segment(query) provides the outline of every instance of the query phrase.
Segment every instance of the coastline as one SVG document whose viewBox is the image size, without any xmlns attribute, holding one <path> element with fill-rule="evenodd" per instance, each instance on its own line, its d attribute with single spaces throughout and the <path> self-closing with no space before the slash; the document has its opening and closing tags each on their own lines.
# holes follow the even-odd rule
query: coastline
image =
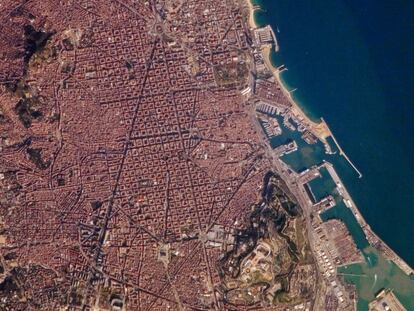
<svg viewBox="0 0 414 311">
<path fill-rule="evenodd" d="M 269 44 L 262 47 L 261 52 L 264 61 L 266 66 L 271 72 L 285 95 L 289 100 L 292 106 L 291 111 L 292 113 L 299 121 L 307 126 L 309 130 L 325 144 L 327 144 L 326 139 L 332 134 L 326 122 L 321 118 L 318 123 L 310 119 L 302 109 L 298 103 L 294 100 L 291 94 L 284 83 L 281 77 L 281 72 L 272 63 L 271 59 L 272 45 Z M 251 29 L 260 28 L 255 19 L 255 12 L 258 6 L 253 3 L 254 0 L 245 0 L 248 6 L 249 12 L 248 22 Z"/>
<path fill-rule="evenodd" d="M 348 161 L 351 166 L 358 174 L 360 179 L 362 175 L 338 144 L 325 120 L 321 117 L 320 122 L 315 122 L 308 117 L 297 102 L 293 98 L 291 94 L 283 82 L 280 75 L 281 71 L 273 65 L 271 59 L 272 45 L 269 44 L 262 47 L 261 52 L 265 65 L 272 74 L 280 86 L 282 91 L 287 97 L 292 105 L 291 110 L 292 114 L 312 132 L 324 145 L 330 147 L 327 138 L 332 136 L 342 156 Z M 340 181 L 352 206 L 350 208 L 355 216 L 358 223 L 363 230 L 371 246 L 375 242 L 383 247 L 380 251 L 385 258 L 392 261 L 403 271 L 408 275 L 414 275 L 414 269 L 409 265 L 377 235 L 373 231 L 367 223 L 350 195 L 346 189 L 344 184 L 336 173 L 335 174 Z M 250 29 L 255 29 L 259 27 L 255 20 L 255 11 L 259 5 L 253 4 L 254 0 L 243 0 L 247 3 L 249 10 L 249 14 L 248 21 Z"/>
<path fill-rule="evenodd" d="M 323 142 L 326 143 L 326 139 L 331 135 L 331 131 L 326 123 L 323 119 L 320 119 L 320 122 L 316 122 L 310 119 L 305 113 L 297 102 L 293 98 L 291 94 L 283 82 L 281 78 L 281 71 L 274 67 L 271 61 L 271 55 L 272 49 L 271 45 L 263 47 L 261 51 L 266 67 L 270 70 L 280 86 L 284 94 L 289 100 L 292 105 L 291 111 L 294 116 L 302 123 L 306 124 L 310 131 L 316 136 Z"/>
<path fill-rule="evenodd" d="M 254 29 L 258 27 L 257 23 L 256 23 L 254 15 L 255 13 L 255 6 L 257 5 L 253 4 L 253 1 L 255 0 L 243 0 L 247 3 L 249 10 L 249 14 L 248 23 L 250 27 Z"/>
<path fill-rule="evenodd" d="M 382 253 L 385 258 L 394 262 L 403 271 L 408 275 L 414 275 L 414 270 L 399 256 L 380 238 L 376 234 L 371 228 L 359 210 L 345 186 L 344 182 L 342 180 L 335 170 L 334 165 L 326 161 L 325 160 L 323 165 L 327 168 L 329 173 L 336 184 L 341 186 L 341 190 L 343 193 L 343 197 L 344 201 L 348 201 L 348 207 L 352 212 L 359 225 L 362 229 L 370 246 L 375 248 Z M 384 249 L 379 250 L 373 244 L 379 244 Z"/>
</svg>

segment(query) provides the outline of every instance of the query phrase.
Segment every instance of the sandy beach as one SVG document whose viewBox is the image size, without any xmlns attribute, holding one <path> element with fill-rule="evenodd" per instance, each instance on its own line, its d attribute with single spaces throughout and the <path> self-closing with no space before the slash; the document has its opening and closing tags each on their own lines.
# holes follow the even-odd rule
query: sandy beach
<svg viewBox="0 0 414 311">
<path fill-rule="evenodd" d="M 310 119 L 303 111 L 299 105 L 295 101 L 281 79 L 279 70 L 273 66 L 271 61 L 272 45 L 264 45 L 261 50 L 262 55 L 265 65 L 271 72 L 284 93 L 292 104 L 291 113 L 301 122 L 306 125 L 309 130 L 325 144 L 328 144 L 326 139 L 332 136 L 340 152 L 361 177 L 363 176 L 347 156 L 336 141 L 329 127 L 323 118 L 320 119 L 320 122 L 316 122 Z M 414 273 L 414 270 L 400 257 L 380 238 L 375 234 L 365 220 L 349 194 L 347 195 L 352 202 L 353 209 L 351 208 L 354 214 L 358 215 L 357 220 L 367 236 L 376 240 L 379 241 L 386 250 L 382 252 L 385 256 L 388 259 L 395 262 L 407 275 Z M 254 0 L 246 0 L 249 8 L 249 25 L 251 29 L 255 29 L 259 27 L 256 22 L 254 17 L 255 11 L 255 5 L 251 2 Z"/>
<path fill-rule="evenodd" d="M 279 85 L 284 94 L 291 103 L 291 107 L 290 111 L 292 115 L 322 142 L 328 150 L 330 150 L 330 146 L 326 139 L 331 136 L 340 152 L 355 170 L 360 178 L 362 177 L 362 173 L 357 168 L 351 161 L 337 142 L 325 120 L 322 118 L 317 122 L 311 120 L 301 108 L 299 104 L 295 101 L 285 85 L 284 84 L 281 78 L 281 71 L 274 67 L 271 60 L 271 55 L 273 46 L 269 44 L 261 46 L 261 52 L 265 65 L 272 74 Z M 247 0 L 249 11 L 249 27 L 253 29 L 257 28 L 258 26 L 255 20 L 255 7 L 252 2 L 254 0 Z"/>
<path fill-rule="evenodd" d="M 272 65 L 270 58 L 272 47 L 269 45 L 262 48 L 262 53 L 263 57 L 266 67 L 270 70 L 285 94 L 291 103 L 292 107 L 291 111 L 294 116 L 299 120 L 307 125 L 308 127 L 320 140 L 325 141 L 326 138 L 330 136 L 330 131 L 326 123 L 322 120 L 318 123 L 313 121 L 304 113 L 300 107 L 294 100 L 281 79 L 279 70 Z"/>
<path fill-rule="evenodd" d="M 254 29 L 257 28 L 257 25 L 255 21 L 254 14 L 255 9 L 254 8 L 254 3 L 253 5 L 252 0 L 246 0 L 247 5 L 248 3 L 249 11 L 249 26 Z"/>
<path fill-rule="evenodd" d="M 315 122 L 310 119 L 302 110 L 298 104 L 294 101 L 290 93 L 286 87 L 283 83 L 281 79 L 279 70 L 273 66 L 270 58 L 271 56 L 272 45 L 267 45 L 262 47 L 261 51 L 266 67 L 270 70 L 285 94 L 291 103 L 292 107 L 291 112 L 297 119 L 306 124 L 309 130 L 322 141 L 326 143 L 326 138 L 330 136 L 331 133 L 325 121 Z M 254 5 L 251 0 L 246 0 L 249 8 L 249 24 L 250 28 L 254 29 L 258 28 L 254 15 L 255 13 Z"/>
</svg>

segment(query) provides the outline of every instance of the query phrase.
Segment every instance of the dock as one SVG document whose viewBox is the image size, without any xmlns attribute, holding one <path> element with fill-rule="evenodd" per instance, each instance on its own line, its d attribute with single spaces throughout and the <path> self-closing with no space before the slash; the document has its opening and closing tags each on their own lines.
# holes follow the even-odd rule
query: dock
<svg viewBox="0 0 414 311">
<path fill-rule="evenodd" d="M 363 230 L 368 241 L 371 245 L 380 244 L 382 248 L 381 251 L 387 259 L 394 261 L 399 267 L 402 270 L 408 275 L 414 275 L 414 270 L 400 257 L 381 239 L 375 234 L 367 223 L 350 195 L 347 190 L 334 168 L 332 163 L 325 161 L 319 167 L 325 167 L 336 184 L 339 194 L 342 196 L 345 206 L 351 210 L 360 226 Z"/>
<path fill-rule="evenodd" d="M 284 110 L 283 108 L 276 105 L 277 104 L 272 104 L 267 102 L 261 101 L 259 101 L 256 105 L 256 111 L 269 115 L 273 116 L 282 114 Z"/>
<path fill-rule="evenodd" d="M 275 49 L 275 53 L 279 51 L 279 46 L 275 33 L 270 25 L 261 28 L 259 28 L 255 30 L 255 34 L 256 40 L 260 46 L 266 45 L 266 44 L 270 45 L 273 44 Z"/>
</svg>

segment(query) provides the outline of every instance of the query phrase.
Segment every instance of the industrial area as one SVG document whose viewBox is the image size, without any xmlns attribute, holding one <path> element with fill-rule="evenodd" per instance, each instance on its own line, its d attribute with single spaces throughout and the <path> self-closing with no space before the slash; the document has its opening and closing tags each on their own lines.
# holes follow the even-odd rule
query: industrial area
<svg viewBox="0 0 414 311">
<path fill-rule="evenodd" d="M 380 250 L 409 274 L 414 272 L 370 230 L 331 163 L 326 161 L 300 172 L 295 171 L 280 158 L 299 149 L 294 139 L 272 147 L 271 140 L 281 136 L 285 128 L 298 132 L 308 145 L 322 143 L 327 153 L 334 153 L 327 139 L 331 134 L 326 122 L 315 123 L 303 114 L 280 82 L 279 75 L 285 69 L 271 67 L 268 50 L 280 48 L 271 26 L 257 27 L 248 22 L 253 11 L 251 3 L 233 0 L 144 1 L 122 0 L 96 1 L 27 1 L 7 0 L 0 7 L 0 24 L 4 27 L 0 39 L 0 310 L 123 310 L 284 310 L 355 310 L 358 297 L 356 287 L 345 280 L 336 268 L 364 261 L 364 256 L 345 223 L 338 219 L 325 220 L 321 215 L 342 201 L 361 224 L 370 244 Z M 327 196 L 318 201 L 309 183 L 321 176 L 321 170 L 327 170 L 339 197 Z M 394 293 L 386 288 L 369 305 L 372 310 L 405 310 Z"/>
</svg>

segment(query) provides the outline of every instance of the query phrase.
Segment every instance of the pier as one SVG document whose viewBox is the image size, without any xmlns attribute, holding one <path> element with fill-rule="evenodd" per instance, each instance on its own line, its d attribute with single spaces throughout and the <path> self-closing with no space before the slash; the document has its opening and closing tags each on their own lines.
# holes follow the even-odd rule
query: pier
<svg viewBox="0 0 414 311">
<path fill-rule="evenodd" d="M 283 72 L 288 70 L 286 66 L 284 64 L 280 65 L 280 66 L 276 68 L 279 73 L 279 74 Z"/>
<path fill-rule="evenodd" d="M 331 163 L 324 160 L 320 167 L 325 167 L 329 173 L 332 179 L 335 183 L 337 186 L 339 194 L 341 195 L 343 199 L 347 204 L 346 204 L 353 212 L 356 218 L 361 225 L 363 229 L 366 225 L 366 223 L 362 216 L 357 209 L 355 204 L 347 190 L 341 180 Z"/>
<path fill-rule="evenodd" d="M 273 150 L 274 154 L 279 158 L 285 155 L 293 152 L 297 150 L 298 147 L 296 141 L 292 141 L 286 144 L 279 146 L 274 149 Z"/>
<path fill-rule="evenodd" d="M 279 50 L 279 45 L 275 34 L 273 28 L 269 26 L 267 26 L 271 28 L 270 29 L 273 39 L 275 48 L 275 52 L 278 52 Z"/>
<path fill-rule="evenodd" d="M 324 124 L 325 122 L 326 127 L 329 132 L 329 135 L 333 140 L 335 144 L 339 151 L 339 154 L 344 157 L 353 169 L 357 172 L 358 176 L 358 178 L 362 178 L 363 176 L 362 174 L 350 159 L 343 150 L 339 144 L 336 139 L 326 122 L 322 117 L 321 119 Z"/>
<path fill-rule="evenodd" d="M 370 245 L 374 246 L 378 249 L 379 244 L 382 252 L 388 260 L 394 261 L 399 267 L 403 271 L 408 275 L 414 275 L 414 270 L 401 258 L 381 239 L 375 234 L 367 223 L 350 195 L 344 185 L 333 166 L 330 162 L 325 161 L 319 167 L 326 167 L 331 177 L 337 185 L 338 192 L 340 193 L 347 208 L 351 210 L 360 226 L 363 230 L 366 237 Z"/>
<path fill-rule="evenodd" d="M 256 111 L 272 116 L 283 114 L 286 109 L 285 107 L 281 107 L 276 104 L 270 103 L 263 101 L 259 101 L 256 105 Z"/>
</svg>

